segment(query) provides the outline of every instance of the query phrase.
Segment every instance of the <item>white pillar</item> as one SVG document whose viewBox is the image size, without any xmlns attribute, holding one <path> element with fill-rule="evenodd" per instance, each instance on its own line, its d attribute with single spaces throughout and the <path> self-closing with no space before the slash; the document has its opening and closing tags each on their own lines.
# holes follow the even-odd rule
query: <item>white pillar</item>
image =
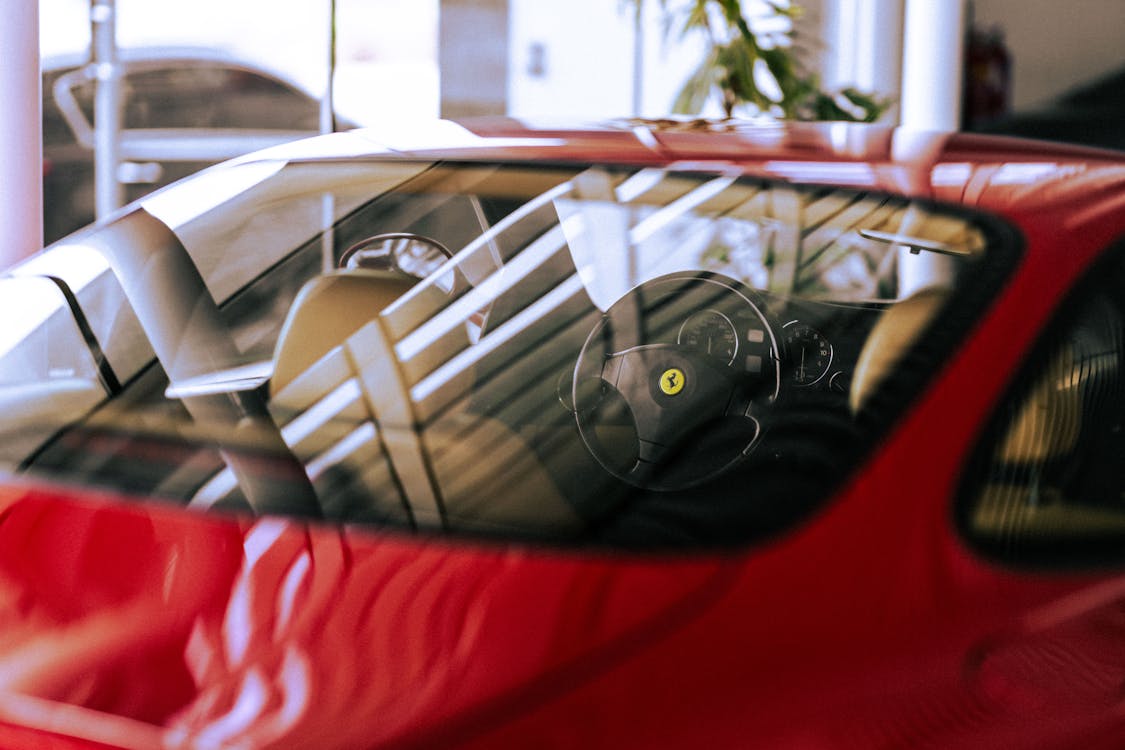
<svg viewBox="0 0 1125 750">
<path fill-rule="evenodd" d="M 957 130 L 960 124 L 966 8 L 966 0 L 906 0 L 903 46 L 903 68 L 901 102 L 901 123 L 904 127 L 927 130 Z"/>
<path fill-rule="evenodd" d="M 644 109 L 645 34 L 644 15 L 644 0 L 636 0 L 634 11 L 633 28 L 634 45 L 633 50 L 632 117 L 641 117 Z"/>
<path fill-rule="evenodd" d="M 4 49 L 3 62 L 0 66 L 0 270 L 40 249 L 42 245 L 42 173 L 43 167 L 41 109 L 42 105 L 39 51 L 39 3 L 27 0 L 0 0 L 0 49 Z"/>
<path fill-rule="evenodd" d="M 118 62 L 116 34 L 117 22 L 115 0 L 92 0 L 90 8 L 92 59 L 96 71 L 95 108 L 95 148 L 95 201 L 96 217 L 101 219 L 121 206 L 124 201 L 124 189 L 118 178 L 120 154 L 121 108 L 121 73 Z"/>
<path fill-rule="evenodd" d="M 904 0 L 839 0 L 822 5 L 823 35 L 826 46 L 824 64 L 824 79 L 830 90 L 851 86 L 863 91 L 898 100 L 901 89 L 902 73 Z M 891 123 L 896 119 L 896 106 L 880 121 Z"/>
</svg>

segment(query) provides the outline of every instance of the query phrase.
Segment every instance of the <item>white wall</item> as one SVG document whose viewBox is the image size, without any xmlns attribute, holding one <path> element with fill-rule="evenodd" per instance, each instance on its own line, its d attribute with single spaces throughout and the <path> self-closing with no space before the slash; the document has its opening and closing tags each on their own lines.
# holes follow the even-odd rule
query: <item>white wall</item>
<svg viewBox="0 0 1125 750">
<path fill-rule="evenodd" d="M 507 109 L 509 65 L 509 9 L 507 0 L 440 0 L 438 54 L 440 74 L 440 112 L 443 117 L 458 117 L 503 114 Z"/>
<path fill-rule="evenodd" d="M 38 21 L 38 8 L 21 0 L 0 0 L 0 12 L 5 20 L 0 30 L 0 44 L 6 53 L 0 74 L 0 137 L 0 264 L 0 270 L 38 250 L 42 245 L 42 179 L 43 169 L 40 106 L 40 79 L 38 61 L 38 41 L 34 34 Z"/>
<path fill-rule="evenodd" d="M 509 32 L 508 111 L 516 115 L 598 117 L 629 114 L 633 33 L 628 16 L 621 4 L 604 0 L 572 0 L 566 3 L 545 3 L 541 0 L 510 0 Z"/>
<path fill-rule="evenodd" d="M 977 24 L 986 27 L 997 24 L 1004 30 L 1007 44 L 1013 56 L 1013 109 L 1023 109 L 1043 103 L 1077 85 L 1125 66 L 1125 0 L 975 0 L 973 10 Z"/>
<path fill-rule="evenodd" d="M 635 69 L 636 37 L 635 6 L 618 0 L 510 0 L 510 63 L 508 83 L 508 112 L 523 116 L 598 119 L 643 114 L 654 116 L 667 114 L 679 83 L 687 73 L 686 66 L 697 59 L 694 50 L 686 50 L 664 36 L 660 4 L 654 0 L 646 0 L 642 17 L 644 33 L 641 47 L 645 69 L 640 81 L 640 100 L 635 99 Z"/>
</svg>

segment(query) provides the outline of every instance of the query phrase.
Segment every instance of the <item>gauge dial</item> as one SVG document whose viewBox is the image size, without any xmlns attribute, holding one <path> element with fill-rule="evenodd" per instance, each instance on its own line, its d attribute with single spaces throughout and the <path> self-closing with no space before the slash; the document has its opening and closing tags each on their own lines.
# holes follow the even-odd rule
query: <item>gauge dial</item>
<svg viewBox="0 0 1125 750">
<path fill-rule="evenodd" d="M 677 343 L 695 349 L 729 364 L 734 361 L 738 348 L 738 337 L 735 327 L 728 317 L 717 311 L 708 309 L 697 312 L 688 317 L 681 326 L 677 338 Z"/>
<path fill-rule="evenodd" d="M 816 329 L 796 321 L 792 321 L 783 327 L 783 334 L 791 369 L 791 379 L 797 386 L 810 386 L 821 380 L 830 368 L 833 356 L 832 344 Z"/>
</svg>

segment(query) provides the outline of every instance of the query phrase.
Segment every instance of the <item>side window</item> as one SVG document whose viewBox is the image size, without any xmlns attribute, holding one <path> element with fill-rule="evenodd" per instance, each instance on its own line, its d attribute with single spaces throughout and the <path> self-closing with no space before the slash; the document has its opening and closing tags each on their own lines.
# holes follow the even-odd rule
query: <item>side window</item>
<svg viewBox="0 0 1125 750">
<path fill-rule="evenodd" d="M 1048 357 L 1039 359 L 1025 383 L 1005 402 L 979 450 L 980 462 L 970 472 L 960 508 L 961 525 L 972 541 L 987 553 L 1016 564 L 1078 566 L 1125 562 L 1125 315 L 1125 264 L 1118 261 L 1110 274 L 1097 274 L 1097 280 L 1081 289 L 1062 325 L 1052 330 Z"/>
</svg>

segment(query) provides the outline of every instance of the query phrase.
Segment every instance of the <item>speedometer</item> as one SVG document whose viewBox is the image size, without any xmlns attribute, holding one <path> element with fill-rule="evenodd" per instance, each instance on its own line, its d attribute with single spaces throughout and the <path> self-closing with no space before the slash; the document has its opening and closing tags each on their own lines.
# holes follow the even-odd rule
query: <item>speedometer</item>
<svg viewBox="0 0 1125 750">
<path fill-rule="evenodd" d="M 738 350 L 738 336 L 732 321 L 717 310 L 705 309 L 692 314 L 682 324 L 677 337 L 677 343 L 722 360 L 727 364 L 733 363 Z"/>
</svg>

